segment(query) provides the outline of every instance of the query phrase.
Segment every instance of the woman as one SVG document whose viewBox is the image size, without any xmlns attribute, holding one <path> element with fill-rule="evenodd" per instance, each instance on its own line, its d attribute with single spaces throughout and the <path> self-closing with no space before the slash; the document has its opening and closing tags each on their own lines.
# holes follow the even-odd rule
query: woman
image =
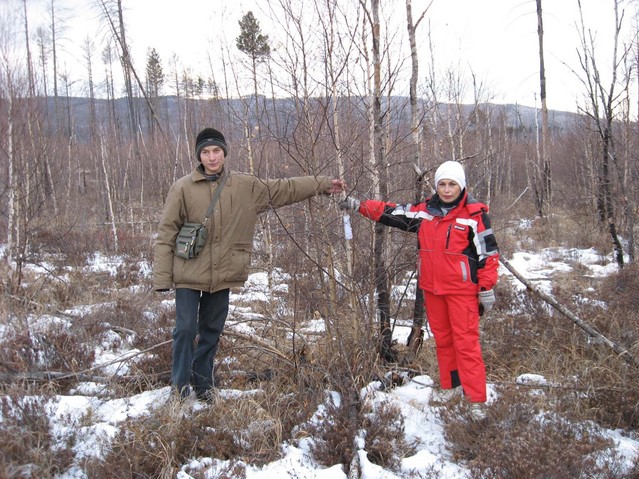
<svg viewBox="0 0 639 479">
<path fill-rule="evenodd" d="M 482 404 L 486 402 L 486 375 L 479 339 L 479 316 L 491 309 L 495 301 L 493 289 L 498 279 L 499 255 L 486 205 L 477 201 L 467 192 L 465 174 L 462 165 L 455 161 L 447 161 L 440 165 L 435 174 L 436 194 L 421 203 L 404 205 L 373 200 L 359 201 L 351 196 L 339 204 L 343 209 L 355 211 L 372 220 L 418 234 L 419 246 L 419 287 L 423 289 L 429 325 L 435 339 L 441 386 L 445 396 L 451 397 L 461 386 L 475 416 L 483 417 Z"/>
</svg>

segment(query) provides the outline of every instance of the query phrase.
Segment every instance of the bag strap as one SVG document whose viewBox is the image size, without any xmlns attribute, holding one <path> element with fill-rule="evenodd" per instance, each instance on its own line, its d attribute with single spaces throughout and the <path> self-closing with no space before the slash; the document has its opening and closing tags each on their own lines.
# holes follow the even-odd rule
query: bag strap
<svg viewBox="0 0 639 479">
<path fill-rule="evenodd" d="M 220 182 L 214 193 L 211 203 L 208 209 L 205 217 L 202 223 L 203 225 L 207 223 L 216 203 L 220 196 L 223 188 L 227 179 L 228 175 L 224 174 L 222 177 Z"/>
</svg>

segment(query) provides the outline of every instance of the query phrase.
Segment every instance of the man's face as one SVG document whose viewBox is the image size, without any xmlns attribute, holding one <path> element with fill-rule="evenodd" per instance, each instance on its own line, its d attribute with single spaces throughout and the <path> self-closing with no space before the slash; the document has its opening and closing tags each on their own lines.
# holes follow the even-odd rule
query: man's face
<svg viewBox="0 0 639 479">
<path fill-rule="evenodd" d="M 216 174 L 221 172 L 224 165 L 225 159 L 224 152 L 221 147 L 215 145 L 209 146 L 202 149 L 200 153 L 200 160 L 207 175 Z"/>
</svg>

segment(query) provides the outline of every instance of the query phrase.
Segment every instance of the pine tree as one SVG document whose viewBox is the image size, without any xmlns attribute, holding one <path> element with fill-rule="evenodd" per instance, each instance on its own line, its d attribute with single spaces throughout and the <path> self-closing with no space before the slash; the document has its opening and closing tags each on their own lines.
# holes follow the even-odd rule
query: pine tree
<svg viewBox="0 0 639 479">
<path fill-rule="evenodd" d="M 152 98 L 157 98 L 164 82 L 164 76 L 160 56 L 154 47 L 149 53 L 147 59 L 146 71 L 148 95 Z"/>
<path fill-rule="evenodd" d="M 236 41 L 236 45 L 239 50 L 249 56 L 253 65 L 256 66 L 259 62 L 263 61 L 270 56 L 270 47 L 268 41 L 268 35 L 261 34 L 261 29 L 259 23 L 250 10 L 239 22 L 241 32 Z"/>
</svg>

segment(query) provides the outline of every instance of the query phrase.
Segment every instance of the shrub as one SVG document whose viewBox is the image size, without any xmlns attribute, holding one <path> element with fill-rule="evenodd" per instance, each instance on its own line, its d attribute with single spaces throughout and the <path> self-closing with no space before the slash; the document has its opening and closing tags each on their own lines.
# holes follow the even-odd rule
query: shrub
<svg viewBox="0 0 639 479">
<path fill-rule="evenodd" d="M 310 452 L 317 463 L 327 466 L 338 464 L 349 464 L 355 452 L 354 439 L 362 419 L 355 403 L 346 397 L 338 404 L 329 401 L 325 406 L 325 411 L 321 420 L 308 425 L 306 429 L 308 433 L 314 440 L 310 447 Z"/>
<path fill-rule="evenodd" d="M 95 353 L 91 345 L 85 342 L 79 333 L 79 329 L 72 329 L 52 327 L 45 331 L 31 331 L 20 328 L 7 334 L 0 349 L 0 364 L 12 373 L 20 372 L 24 373 L 47 372 L 77 372 L 90 367 L 94 360 Z"/>
<path fill-rule="evenodd" d="M 488 407 L 486 420 L 478 421 L 469 420 L 463 408 L 446 409 L 442 414 L 445 424 L 445 433 L 452 446 L 455 459 L 467 462 L 473 478 L 509 479 L 515 477 L 520 479 L 545 477 L 552 478 L 583 477 L 607 479 L 624 477 L 620 459 L 615 452 L 613 442 L 602 435 L 598 427 L 591 422 L 571 423 L 549 412 L 543 413 L 548 405 L 539 402 L 540 396 L 512 388 L 502 390 L 499 401 Z"/>
<path fill-rule="evenodd" d="M 25 477 L 52 478 L 64 472 L 71 464 L 73 460 L 73 453 L 71 448 L 74 438 L 73 434 L 62 438 L 57 438 L 53 436 L 47 412 L 47 398 L 25 398 L 15 392 L 0 398 L 0 408 L 2 419 L 0 423 L 0 434 L 3 443 L 0 449 L 0 477 Z"/>
<path fill-rule="evenodd" d="M 373 463 L 392 470 L 398 470 L 401 463 L 401 458 L 414 454 L 414 447 L 406 442 L 404 424 L 404 418 L 399 408 L 388 402 L 381 402 L 374 411 L 367 415 L 362 425 L 366 432 L 365 436 L 368 459 Z"/>
</svg>

